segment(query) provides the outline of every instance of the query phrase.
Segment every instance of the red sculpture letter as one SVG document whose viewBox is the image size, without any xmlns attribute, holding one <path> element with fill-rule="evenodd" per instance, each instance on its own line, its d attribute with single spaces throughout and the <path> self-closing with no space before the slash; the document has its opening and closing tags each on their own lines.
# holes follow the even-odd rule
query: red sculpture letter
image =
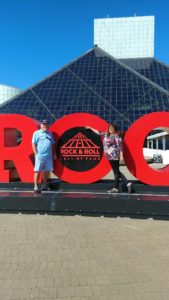
<svg viewBox="0 0 169 300">
<path fill-rule="evenodd" d="M 124 140 L 124 158 L 127 166 L 131 173 L 137 178 L 144 183 L 156 186 L 169 186 L 169 174 L 167 171 L 159 170 L 153 170 L 146 162 L 143 155 L 143 149 L 144 141 L 147 136 L 153 129 L 157 128 L 161 128 L 168 132 L 169 132 L 169 112 L 155 112 L 146 115 L 140 118 L 134 123 L 131 126 L 126 133 Z"/>
<path fill-rule="evenodd" d="M 5 170 L 5 161 L 13 161 L 22 182 L 33 182 L 33 165 L 31 160 L 32 150 L 32 146 L 31 141 L 33 132 L 38 129 L 38 122 L 28 117 L 22 115 L 12 114 L 7 114 L 5 115 L 0 115 L 0 125 L 1 123 L 0 130 L 0 182 L 9 182 L 9 170 Z M 22 141 L 18 146 L 16 143 L 16 138 L 15 140 L 15 144 L 12 140 L 11 142 L 12 136 L 8 136 L 8 142 L 6 142 L 6 134 L 9 130 L 13 131 L 17 130 L 20 131 L 22 136 Z"/>
</svg>

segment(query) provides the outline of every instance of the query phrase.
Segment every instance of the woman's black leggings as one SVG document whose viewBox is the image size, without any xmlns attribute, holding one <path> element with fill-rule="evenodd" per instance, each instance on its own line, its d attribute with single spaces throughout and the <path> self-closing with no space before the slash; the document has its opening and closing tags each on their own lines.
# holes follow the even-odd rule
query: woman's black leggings
<svg viewBox="0 0 169 300">
<path fill-rule="evenodd" d="M 124 185 L 127 185 L 128 183 L 128 181 L 124 175 L 120 172 L 119 167 L 119 160 L 110 160 L 110 162 L 114 175 L 114 188 L 118 189 L 119 183 L 119 181 L 120 177 Z"/>
</svg>

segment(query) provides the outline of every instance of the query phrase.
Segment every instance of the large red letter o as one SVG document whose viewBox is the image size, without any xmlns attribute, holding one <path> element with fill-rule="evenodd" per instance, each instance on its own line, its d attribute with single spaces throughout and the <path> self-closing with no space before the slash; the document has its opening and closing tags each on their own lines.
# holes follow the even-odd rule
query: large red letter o
<svg viewBox="0 0 169 300">
<path fill-rule="evenodd" d="M 108 160 L 107 161 L 104 155 L 103 155 L 100 162 L 97 165 L 97 166 L 87 171 L 80 172 L 71 170 L 64 166 L 58 158 L 55 162 L 54 169 L 54 173 L 60 178 L 65 181 L 72 183 L 85 183 L 83 184 L 95 182 L 99 180 L 103 177 L 109 172 L 111 168 L 110 164 Z M 61 118 L 51 125 L 50 129 L 53 133 L 55 140 L 58 141 L 59 139 L 66 130 L 76 127 L 81 127 L 90 126 L 98 130 L 102 131 L 106 131 L 109 124 L 98 116 L 86 113 L 72 113 L 74 114 L 67 115 Z"/>
</svg>

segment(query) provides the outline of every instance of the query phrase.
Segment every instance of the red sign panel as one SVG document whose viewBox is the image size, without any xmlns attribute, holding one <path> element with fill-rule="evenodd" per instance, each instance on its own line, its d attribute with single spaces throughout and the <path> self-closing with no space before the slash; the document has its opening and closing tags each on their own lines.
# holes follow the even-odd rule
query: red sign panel
<svg viewBox="0 0 169 300">
<path fill-rule="evenodd" d="M 108 160 L 104 157 L 103 152 L 102 144 L 99 137 L 90 131 L 85 129 L 85 126 L 89 126 L 101 131 L 106 131 L 108 126 L 107 122 L 97 116 L 85 113 L 77 113 L 65 116 L 54 123 L 49 129 L 53 134 L 56 141 L 57 155 L 57 159 L 54 166 L 54 173 L 63 180 L 72 183 L 91 183 L 99 180 L 105 176 L 110 171 L 111 167 Z M 10 182 L 9 170 L 5 170 L 5 161 L 13 161 L 22 182 L 33 182 L 33 167 L 32 136 L 33 132 L 38 129 L 38 122 L 26 116 L 10 114 L 11 115 L 0 115 L 0 154 L 0 182 Z M 154 185 L 168 186 L 169 182 L 168 169 L 164 168 L 160 170 L 153 170 L 146 162 L 143 155 L 143 147 L 144 141 L 150 131 L 156 128 L 163 128 L 167 131 L 169 127 L 169 112 L 159 112 L 146 115 L 137 120 L 128 130 L 125 136 L 124 143 L 124 156 L 126 164 L 131 173 L 141 181 L 147 184 Z M 22 139 L 21 143 L 17 145 L 9 139 L 10 132 L 14 132 L 16 128 L 21 133 Z"/>
</svg>

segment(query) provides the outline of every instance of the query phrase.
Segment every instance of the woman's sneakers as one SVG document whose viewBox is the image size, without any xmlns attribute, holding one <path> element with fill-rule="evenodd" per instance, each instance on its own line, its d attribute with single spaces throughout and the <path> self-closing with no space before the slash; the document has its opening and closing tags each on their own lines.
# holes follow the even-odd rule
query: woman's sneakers
<svg viewBox="0 0 169 300">
<path fill-rule="evenodd" d="M 128 193 L 132 193 L 133 189 L 133 183 L 129 182 L 127 185 Z M 108 193 L 117 193 L 120 191 L 116 188 L 112 188 L 114 189 L 108 190 Z"/>
<path fill-rule="evenodd" d="M 132 187 L 133 185 L 130 181 L 127 185 L 128 193 L 132 193 Z"/>
<path fill-rule="evenodd" d="M 114 188 L 110 190 L 108 190 L 108 193 L 118 193 L 118 189 Z"/>
</svg>

